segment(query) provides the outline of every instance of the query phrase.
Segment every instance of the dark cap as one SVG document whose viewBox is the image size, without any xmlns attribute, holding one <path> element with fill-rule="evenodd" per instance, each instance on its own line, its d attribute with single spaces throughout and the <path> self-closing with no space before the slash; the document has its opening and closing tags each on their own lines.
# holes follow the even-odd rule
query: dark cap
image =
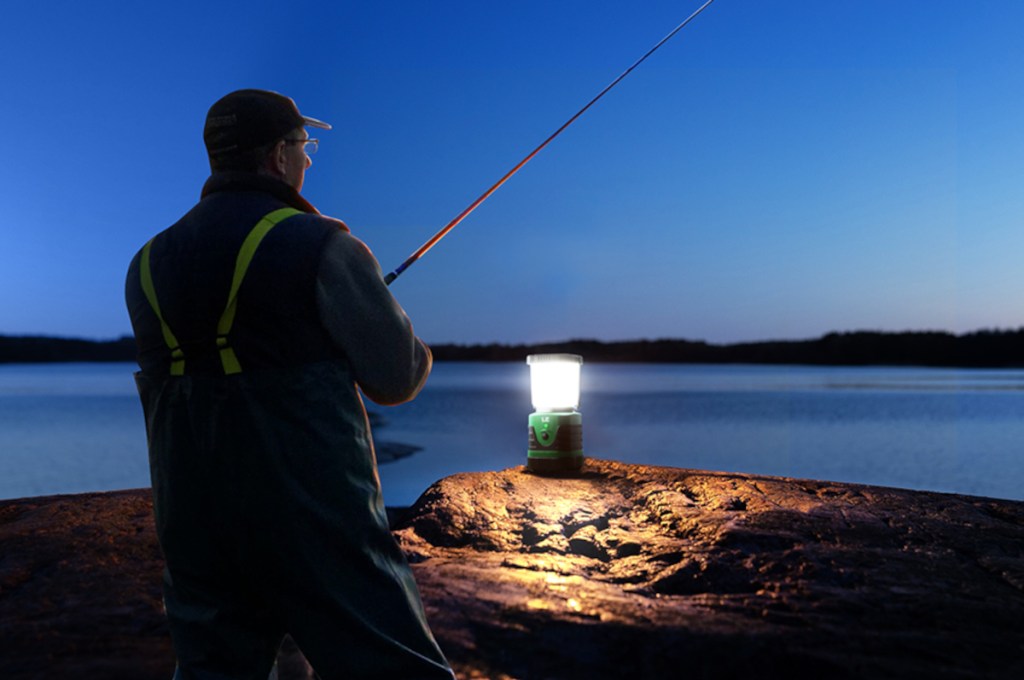
<svg viewBox="0 0 1024 680">
<path fill-rule="evenodd" d="M 303 116 L 292 99 L 275 92 L 256 89 L 243 89 L 228 94 L 212 105 L 207 115 L 203 135 L 208 155 L 228 155 L 249 151 L 282 138 L 291 131 L 304 126 L 311 126 L 324 129 L 331 129 L 331 125 L 319 120 Z"/>
</svg>

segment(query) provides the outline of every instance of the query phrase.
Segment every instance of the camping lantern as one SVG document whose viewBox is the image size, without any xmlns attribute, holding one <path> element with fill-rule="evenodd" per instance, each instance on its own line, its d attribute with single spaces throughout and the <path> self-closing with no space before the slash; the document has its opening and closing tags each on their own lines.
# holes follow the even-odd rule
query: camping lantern
<svg viewBox="0 0 1024 680">
<path fill-rule="evenodd" d="M 534 411 L 528 418 L 528 439 L 527 469 L 539 473 L 561 473 L 581 470 L 583 462 L 582 429 L 582 416 L 577 410 L 579 404 L 582 357 L 574 354 L 536 354 L 527 357 L 531 378 L 531 398 Z"/>
</svg>

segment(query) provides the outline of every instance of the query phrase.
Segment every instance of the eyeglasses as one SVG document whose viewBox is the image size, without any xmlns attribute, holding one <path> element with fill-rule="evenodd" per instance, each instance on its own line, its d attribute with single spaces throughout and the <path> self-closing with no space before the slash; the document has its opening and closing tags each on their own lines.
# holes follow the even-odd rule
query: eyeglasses
<svg viewBox="0 0 1024 680">
<path fill-rule="evenodd" d="M 307 155 L 311 155 L 315 154 L 318 148 L 318 139 L 311 138 L 307 139 L 290 139 L 286 138 L 282 141 L 292 144 L 303 144 L 303 150 Z"/>
</svg>

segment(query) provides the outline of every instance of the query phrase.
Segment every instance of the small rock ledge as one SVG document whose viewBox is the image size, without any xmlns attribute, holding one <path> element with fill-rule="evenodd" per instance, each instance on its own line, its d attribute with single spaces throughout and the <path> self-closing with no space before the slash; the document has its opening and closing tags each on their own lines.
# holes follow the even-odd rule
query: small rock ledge
<svg viewBox="0 0 1024 680">
<path fill-rule="evenodd" d="M 813 677 L 818 678 L 1024 678 L 1024 503 L 857 485 L 588 461 L 581 475 L 569 478 L 538 477 L 519 469 L 451 476 L 436 483 L 409 510 L 395 514 L 395 533 L 410 558 L 435 635 L 463 678 Z M 0 674 L 9 679 L 70 676 L 72 672 L 100 678 L 168 678 L 174 662 L 160 608 L 160 559 L 152 523 L 148 489 L 115 493 L 0 501 Z"/>
</svg>

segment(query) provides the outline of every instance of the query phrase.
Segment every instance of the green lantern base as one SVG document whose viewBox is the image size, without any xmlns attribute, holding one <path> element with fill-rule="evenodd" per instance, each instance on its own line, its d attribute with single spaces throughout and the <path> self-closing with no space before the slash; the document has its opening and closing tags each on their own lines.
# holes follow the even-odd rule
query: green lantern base
<svg viewBox="0 0 1024 680">
<path fill-rule="evenodd" d="M 567 412 L 537 412 L 530 414 L 528 424 L 529 442 L 527 456 L 527 470 L 541 474 L 555 474 L 576 472 L 582 468 L 584 458 L 582 440 L 582 416 L 578 411 Z"/>
</svg>

